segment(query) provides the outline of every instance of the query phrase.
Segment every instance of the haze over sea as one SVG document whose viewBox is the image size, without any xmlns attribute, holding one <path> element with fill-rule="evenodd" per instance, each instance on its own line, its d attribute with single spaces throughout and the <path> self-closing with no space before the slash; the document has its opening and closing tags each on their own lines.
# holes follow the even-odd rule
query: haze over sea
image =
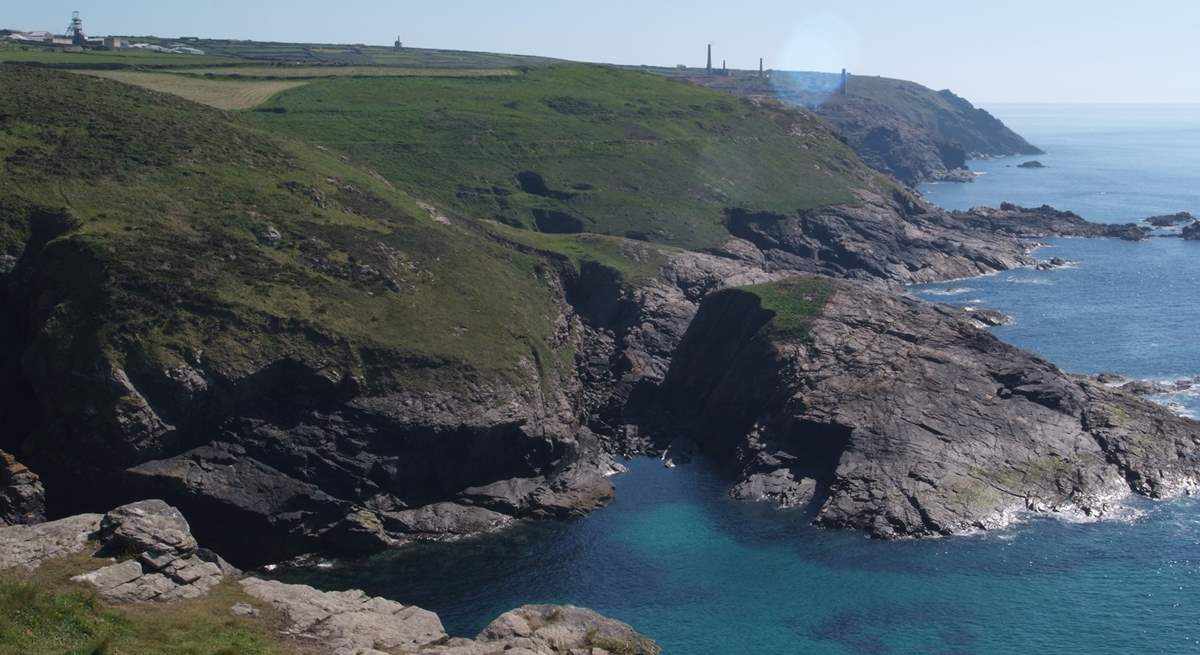
<svg viewBox="0 0 1200 655">
<path fill-rule="evenodd" d="M 437 611 L 452 634 L 475 634 L 493 617 L 518 604 L 541 602 L 580 604 L 628 622 L 657 640 L 668 654 L 1025 653 L 1200 653 L 1200 500 L 1157 502 L 1132 498 L 1127 519 L 1084 523 L 1032 517 L 1010 530 L 964 537 L 891 543 L 872 541 L 853 533 L 815 530 L 802 514 L 732 501 L 725 496 L 726 485 L 703 460 L 669 470 L 653 459 L 630 462 L 631 473 L 616 478 L 617 500 L 584 520 L 532 525 L 467 544 L 422 546 L 327 568 L 278 571 L 279 576 L 332 588 L 354 587 Z M 1159 237 L 1139 244 L 1107 240 L 1055 240 L 1040 254 L 1077 261 L 1075 267 L 1050 271 L 1018 271 L 915 289 L 926 299 L 990 307 L 1012 315 L 1016 323 L 996 330 L 1001 338 L 1039 352 L 1069 372 L 1111 371 L 1138 378 L 1171 379 L 1200 375 L 1200 243 Z M 1200 213 L 1200 106 L 993 106 L 994 114 L 1048 153 L 1037 158 L 1049 168 L 1030 170 L 1011 167 L 1029 157 L 972 163 L 983 175 L 975 184 L 926 186 L 928 198 L 951 209 L 1010 201 L 1075 210 L 1093 221 L 1121 222 L 1183 210 Z M 1196 397 L 1183 394 L 1169 399 L 1182 411 L 1200 411 Z"/>
</svg>

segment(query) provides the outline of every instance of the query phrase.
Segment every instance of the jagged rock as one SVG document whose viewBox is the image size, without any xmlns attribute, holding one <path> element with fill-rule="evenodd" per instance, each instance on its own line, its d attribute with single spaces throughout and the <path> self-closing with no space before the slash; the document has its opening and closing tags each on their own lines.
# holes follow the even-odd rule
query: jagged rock
<svg viewBox="0 0 1200 655">
<path fill-rule="evenodd" d="M 213 552 L 199 548 L 186 520 L 179 511 L 160 500 L 146 500 L 116 508 L 101 518 L 95 537 L 101 544 L 100 554 L 127 556 L 132 558 L 72 578 L 95 587 L 104 599 L 117 603 L 153 601 L 159 602 L 203 596 L 226 576 L 237 572 Z"/>
<path fill-rule="evenodd" d="M 282 241 L 282 235 L 274 226 L 268 226 L 258 233 L 257 238 L 261 244 L 272 247 L 276 246 Z"/>
<path fill-rule="evenodd" d="M 67 556 L 84 551 L 99 530 L 102 514 L 81 514 L 59 520 L 33 525 L 18 525 L 0 528 L 0 570 L 19 568 L 29 570 L 35 569 L 45 561 Z"/>
<path fill-rule="evenodd" d="M 1134 395 L 1143 396 L 1169 393 L 1176 390 L 1173 386 L 1158 382 L 1145 380 L 1134 380 L 1121 385 L 1120 389 Z"/>
<path fill-rule="evenodd" d="M 393 540 L 389 538 L 378 515 L 368 510 L 361 509 L 351 513 L 324 533 L 323 538 L 333 551 L 350 555 L 377 552 L 392 544 Z"/>
<path fill-rule="evenodd" d="M 1064 267 L 1070 264 L 1070 262 L 1064 259 L 1057 257 L 1050 258 L 1052 259 L 1039 262 L 1036 268 L 1043 271 Z"/>
<path fill-rule="evenodd" d="M 38 523 L 45 520 L 45 491 L 38 476 L 20 463 L 7 452 L 0 450 L 0 526 Z"/>
<path fill-rule="evenodd" d="M 430 505 L 416 509 L 382 513 L 383 524 L 389 532 L 397 533 L 419 539 L 441 539 L 488 532 L 510 524 L 513 520 L 510 516 L 483 508 L 445 502 Z"/>
<path fill-rule="evenodd" d="M 238 583 L 248 594 L 273 606 L 285 616 L 289 624 L 288 632 L 293 635 L 323 642 L 336 652 L 356 653 L 367 649 L 384 650 L 403 649 L 408 652 L 444 640 L 447 636 L 437 615 L 429 611 L 377 597 L 369 597 L 361 591 L 322 592 L 306 585 L 295 585 L 247 577 Z"/>
<path fill-rule="evenodd" d="M 740 494 L 770 498 L 769 489 L 780 488 L 788 499 L 788 481 L 810 478 L 817 482 L 812 508 L 821 526 L 860 528 L 880 537 L 945 534 L 1002 526 L 1022 511 L 1056 511 L 1098 516 L 1108 512 L 1129 491 L 1160 496 L 1191 492 L 1200 478 L 1200 424 L 1118 390 L 1064 374 L 1046 361 L 996 339 L 957 308 L 935 305 L 850 283 L 828 280 L 829 295 L 799 333 L 772 330 L 773 315 L 752 291 L 732 289 L 707 298 L 679 349 L 663 388 L 664 403 L 674 410 L 674 419 L 738 477 Z"/>
<path fill-rule="evenodd" d="M 1191 224 L 1198 219 L 1188 212 L 1178 212 L 1174 214 L 1155 216 L 1143 219 L 1144 222 L 1154 227 L 1163 228 Z"/>
<path fill-rule="evenodd" d="M 1186 240 L 1200 240 L 1200 220 L 1188 226 L 1184 227 L 1181 233 L 1182 238 Z"/>
<path fill-rule="evenodd" d="M 130 554 L 147 554 L 154 557 L 167 555 L 178 556 L 190 554 L 199 548 L 187 522 L 180 511 L 160 500 L 146 500 L 116 508 L 104 516 L 100 528 L 100 541 L 118 552 Z"/>
<path fill-rule="evenodd" d="M 1137 241 L 1149 238 L 1151 231 L 1149 227 L 1132 223 L 1126 224 L 1104 224 L 1090 223 L 1074 212 L 1057 210 L 1047 205 L 1036 208 L 1026 208 L 1010 203 L 1002 203 L 999 208 L 975 208 L 968 211 L 951 212 L 953 216 L 963 221 L 966 225 L 997 234 L 1004 234 L 1027 239 L 1037 239 L 1051 237 L 1106 237 Z"/>
</svg>

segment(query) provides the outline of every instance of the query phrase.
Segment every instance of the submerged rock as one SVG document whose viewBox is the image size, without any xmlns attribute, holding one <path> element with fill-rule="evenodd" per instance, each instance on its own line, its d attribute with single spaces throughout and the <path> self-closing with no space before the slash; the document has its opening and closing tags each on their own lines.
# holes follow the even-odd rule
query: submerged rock
<svg viewBox="0 0 1200 655">
<path fill-rule="evenodd" d="M 821 526 L 859 528 L 879 537 L 941 535 L 1006 525 L 1020 511 L 1052 511 L 1101 516 L 1130 491 L 1162 497 L 1191 491 L 1200 479 L 1200 424 L 1124 392 L 1066 374 L 1036 356 L 999 341 L 960 309 L 926 303 L 847 282 L 809 278 L 762 287 L 728 290 L 709 297 L 685 337 L 664 384 L 664 404 L 709 453 L 726 464 L 738 481 L 734 494 L 791 504 L 801 496 L 797 481 L 812 480 L 816 489 L 809 507 Z M 789 285 L 829 291 L 796 295 Z"/>
</svg>

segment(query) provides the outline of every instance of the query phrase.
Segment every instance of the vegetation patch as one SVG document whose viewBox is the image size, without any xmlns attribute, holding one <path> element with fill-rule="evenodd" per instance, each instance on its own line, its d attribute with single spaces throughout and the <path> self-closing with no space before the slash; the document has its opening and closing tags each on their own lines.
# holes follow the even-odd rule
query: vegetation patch
<svg viewBox="0 0 1200 655">
<path fill-rule="evenodd" d="M 516 70 L 509 68 L 451 68 L 371 66 L 284 66 L 244 66 L 188 69 L 180 72 L 184 74 L 223 77 L 280 78 L 368 77 L 479 77 L 512 76 L 518 74 Z"/>
<path fill-rule="evenodd" d="M 835 282 L 828 278 L 813 276 L 800 276 L 765 284 L 738 288 L 739 290 L 751 293 L 758 297 L 763 308 L 772 312 L 773 316 L 764 329 L 769 336 L 785 339 L 807 339 L 809 324 L 818 316 L 835 289 Z"/>
</svg>

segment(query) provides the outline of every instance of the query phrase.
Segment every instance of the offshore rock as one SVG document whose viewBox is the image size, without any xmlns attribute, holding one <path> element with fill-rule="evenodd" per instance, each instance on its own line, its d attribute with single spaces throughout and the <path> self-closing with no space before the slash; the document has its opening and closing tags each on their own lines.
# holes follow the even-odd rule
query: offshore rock
<svg viewBox="0 0 1200 655">
<path fill-rule="evenodd" d="M 942 535 L 1003 526 L 1025 511 L 1067 512 L 1102 517 L 1129 491 L 1158 497 L 1192 492 L 1200 478 L 1200 425 L 1165 408 L 1086 379 L 1070 377 L 1042 359 L 997 340 L 962 310 L 889 294 L 844 281 L 806 282 L 829 285 L 827 300 L 816 301 L 802 331 L 780 331 L 754 289 L 725 291 L 708 297 L 686 335 L 663 386 L 663 403 L 709 453 L 725 464 L 738 482 L 734 494 L 794 506 L 812 492 L 807 506 L 821 526 L 859 528 L 879 537 Z"/>
<path fill-rule="evenodd" d="M 1126 224 L 1101 224 L 1089 222 L 1074 212 L 1057 210 L 1047 205 L 1035 208 L 1028 208 L 1009 203 L 1002 203 L 999 208 L 974 208 L 968 211 L 956 211 L 951 214 L 971 227 L 1023 239 L 1036 239 L 1052 237 L 1105 237 L 1136 241 L 1149 238 L 1151 231 L 1149 227 L 1132 223 Z"/>
<path fill-rule="evenodd" d="M 45 491 L 38 476 L 20 463 L 7 452 L 0 450 L 0 526 L 38 523 L 45 520 Z"/>
<path fill-rule="evenodd" d="M 1200 221 L 1197 221 L 1188 226 L 1184 227 L 1181 233 L 1182 238 L 1186 240 L 1200 240 Z"/>
</svg>

